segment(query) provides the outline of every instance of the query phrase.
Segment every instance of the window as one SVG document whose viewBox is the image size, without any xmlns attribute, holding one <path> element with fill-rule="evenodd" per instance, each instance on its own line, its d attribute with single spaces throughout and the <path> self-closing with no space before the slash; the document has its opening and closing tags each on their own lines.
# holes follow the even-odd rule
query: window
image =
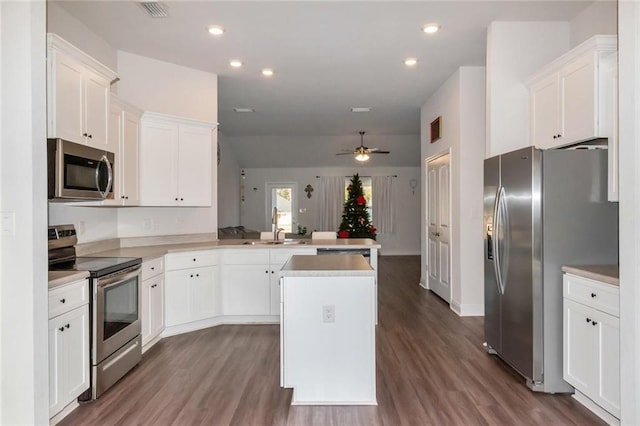
<svg viewBox="0 0 640 426">
<path fill-rule="evenodd" d="M 360 180 L 362 184 L 363 194 L 366 200 L 367 209 L 369 214 L 370 221 L 373 221 L 372 206 L 372 177 L 364 177 L 360 176 Z M 348 197 L 348 191 L 347 189 L 351 182 L 352 176 L 345 178 L 344 202 Z"/>
</svg>

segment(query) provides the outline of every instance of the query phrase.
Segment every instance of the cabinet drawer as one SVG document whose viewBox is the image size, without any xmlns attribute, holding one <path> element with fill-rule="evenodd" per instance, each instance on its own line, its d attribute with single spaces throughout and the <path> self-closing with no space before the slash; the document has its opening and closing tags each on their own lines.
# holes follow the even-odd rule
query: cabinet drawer
<svg viewBox="0 0 640 426">
<path fill-rule="evenodd" d="M 56 316 L 69 311 L 78 307 L 89 303 L 88 282 L 85 278 L 85 280 L 75 282 L 64 286 L 58 287 L 49 291 L 49 300 L 48 304 L 49 308 L 49 318 L 57 317 Z"/>
<path fill-rule="evenodd" d="M 218 264 L 218 252 L 214 250 L 209 251 L 201 251 L 167 255 L 166 260 L 166 270 L 175 270 L 208 266 L 213 266 Z"/>
<path fill-rule="evenodd" d="M 159 258 L 146 261 L 142 264 L 142 274 L 141 278 L 143 282 L 145 279 L 151 278 L 164 272 L 164 257 Z"/>
<path fill-rule="evenodd" d="M 245 249 L 238 249 L 236 250 L 232 249 L 223 251 L 223 263 L 226 265 L 269 265 L 269 249 L 257 249 L 247 248 Z"/>
<path fill-rule="evenodd" d="M 310 248 L 302 249 L 281 249 L 277 248 L 271 250 L 271 256 L 270 261 L 271 265 L 283 265 L 289 260 L 292 255 L 316 255 L 316 249 L 308 249 Z"/>
<path fill-rule="evenodd" d="M 619 318 L 619 288 L 615 286 L 603 283 L 583 277 L 579 277 L 571 274 L 564 274 L 563 280 L 564 282 L 564 297 L 613 315 Z"/>
</svg>

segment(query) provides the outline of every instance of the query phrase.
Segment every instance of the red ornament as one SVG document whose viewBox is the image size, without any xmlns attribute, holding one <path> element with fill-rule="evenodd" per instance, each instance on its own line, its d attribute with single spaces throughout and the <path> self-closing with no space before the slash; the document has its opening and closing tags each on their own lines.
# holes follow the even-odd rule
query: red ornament
<svg viewBox="0 0 640 426">
<path fill-rule="evenodd" d="M 358 205 L 362 205 L 366 204 L 366 199 L 362 196 L 358 196 L 356 200 Z"/>
<path fill-rule="evenodd" d="M 370 229 L 370 233 L 373 234 L 375 234 L 376 230 L 376 228 L 372 226 Z"/>
<path fill-rule="evenodd" d="M 349 236 L 349 232 L 346 230 L 340 230 L 338 233 L 338 237 L 341 238 L 348 238 Z"/>
</svg>

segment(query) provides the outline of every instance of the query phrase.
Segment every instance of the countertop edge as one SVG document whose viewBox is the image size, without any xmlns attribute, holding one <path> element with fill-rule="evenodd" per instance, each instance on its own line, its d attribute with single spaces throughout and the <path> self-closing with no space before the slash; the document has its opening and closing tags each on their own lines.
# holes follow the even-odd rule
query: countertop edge
<svg viewBox="0 0 640 426">
<path fill-rule="evenodd" d="M 50 290 L 85 279 L 89 277 L 89 272 L 85 271 L 48 271 L 48 289 Z"/>
<path fill-rule="evenodd" d="M 601 282 L 615 286 L 619 286 L 619 272 L 618 265 L 565 265 L 561 268 L 563 272 L 585 278 Z"/>
</svg>

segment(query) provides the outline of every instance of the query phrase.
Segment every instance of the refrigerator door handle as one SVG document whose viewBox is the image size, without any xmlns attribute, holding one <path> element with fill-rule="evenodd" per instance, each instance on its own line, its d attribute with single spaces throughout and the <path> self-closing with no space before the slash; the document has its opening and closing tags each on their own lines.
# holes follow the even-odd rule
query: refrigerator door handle
<svg viewBox="0 0 640 426">
<path fill-rule="evenodd" d="M 494 248 L 494 267 L 498 289 L 500 293 L 504 295 L 505 289 L 502 274 L 502 258 L 500 250 L 500 241 L 504 239 L 504 230 L 503 228 L 505 211 L 504 200 L 504 193 L 505 195 L 504 187 L 500 186 L 497 190 L 496 200 L 494 208 L 494 230 L 495 236 L 493 240 Z"/>
</svg>

